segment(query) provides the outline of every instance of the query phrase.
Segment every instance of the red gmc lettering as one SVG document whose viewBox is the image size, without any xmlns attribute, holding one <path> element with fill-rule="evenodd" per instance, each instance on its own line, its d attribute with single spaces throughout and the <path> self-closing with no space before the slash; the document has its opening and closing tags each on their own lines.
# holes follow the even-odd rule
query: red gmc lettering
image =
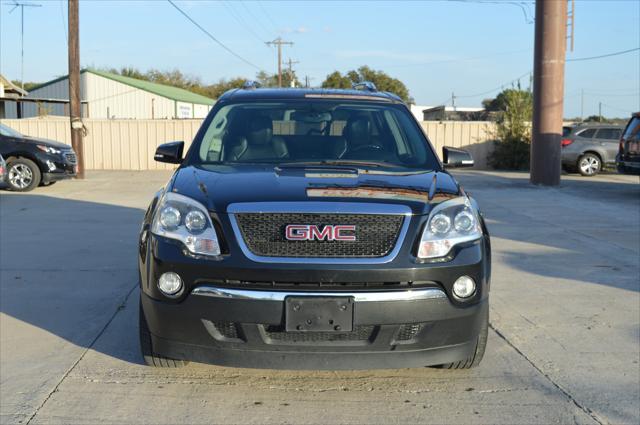
<svg viewBox="0 0 640 425">
<path fill-rule="evenodd" d="M 353 241 L 357 240 L 355 234 L 343 234 L 346 232 L 355 232 L 357 226 L 353 225 L 327 225 L 320 229 L 320 227 L 315 225 L 287 225 L 285 229 L 285 236 L 287 240 L 301 240 Z"/>
</svg>

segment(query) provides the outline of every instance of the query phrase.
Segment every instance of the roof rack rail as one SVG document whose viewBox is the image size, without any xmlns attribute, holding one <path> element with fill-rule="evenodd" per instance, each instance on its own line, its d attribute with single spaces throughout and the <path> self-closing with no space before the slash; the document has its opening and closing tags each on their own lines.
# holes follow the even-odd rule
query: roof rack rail
<svg viewBox="0 0 640 425">
<path fill-rule="evenodd" d="M 256 89 L 261 87 L 261 85 L 259 82 L 251 80 L 248 80 L 243 84 L 242 89 L 248 89 L 246 90 L 252 89 Z"/>
<path fill-rule="evenodd" d="M 361 82 L 353 83 L 351 87 L 355 90 L 365 90 L 371 92 L 378 92 L 377 88 L 373 82 L 367 81 L 363 81 Z"/>
</svg>

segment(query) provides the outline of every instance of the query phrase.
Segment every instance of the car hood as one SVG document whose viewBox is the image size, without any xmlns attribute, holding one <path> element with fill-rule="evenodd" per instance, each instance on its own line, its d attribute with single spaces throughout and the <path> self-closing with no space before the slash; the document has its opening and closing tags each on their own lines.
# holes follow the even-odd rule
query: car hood
<svg viewBox="0 0 640 425">
<path fill-rule="evenodd" d="M 24 142 L 36 145 L 45 145 L 59 149 L 67 149 L 71 148 L 69 145 L 59 142 L 53 140 L 38 138 L 23 136 L 20 140 Z"/>
<path fill-rule="evenodd" d="M 255 202 L 296 202 L 313 201 L 399 204 L 408 205 L 414 214 L 427 214 L 430 209 L 430 191 L 433 200 L 460 195 L 460 189 L 455 181 L 448 173 L 419 170 L 401 171 L 385 168 L 365 169 L 353 167 L 308 167 L 282 168 L 259 165 L 203 165 L 181 167 L 176 171 L 168 189 L 199 201 L 211 211 L 219 213 L 226 213 L 229 205 L 236 203 Z"/>
</svg>

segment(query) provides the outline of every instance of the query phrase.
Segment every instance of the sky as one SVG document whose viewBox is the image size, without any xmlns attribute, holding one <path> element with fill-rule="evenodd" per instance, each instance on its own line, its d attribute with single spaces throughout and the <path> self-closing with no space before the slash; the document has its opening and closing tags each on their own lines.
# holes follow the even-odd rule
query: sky
<svg viewBox="0 0 640 425">
<path fill-rule="evenodd" d="M 320 85 L 326 75 L 336 70 L 343 72 L 365 65 L 384 71 L 404 82 L 418 105 L 450 104 L 454 92 L 457 106 L 479 106 L 482 101 L 513 85 L 520 76 L 521 87 L 529 87 L 529 74 L 533 67 L 534 1 L 473 0 L 393 2 L 361 1 L 357 2 L 228 1 L 175 0 L 176 4 L 218 40 L 243 59 L 238 59 L 212 40 L 164 0 L 138 1 L 95 0 L 80 2 L 80 50 L 82 67 L 134 67 L 144 71 L 151 68 L 164 70 L 177 69 L 206 83 L 239 76 L 251 78 L 261 69 L 275 74 L 277 67 L 276 50 L 263 42 L 280 37 L 295 44 L 283 47 L 283 60 L 298 61 L 293 66 L 299 78 L 309 77 L 312 85 Z M 566 62 L 564 117 L 597 115 L 600 102 L 603 116 L 624 117 L 640 109 L 640 49 L 630 53 L 594 60 Z M 575 0 L 575 50 L 566 52 L 568 60 L 601 55 L 640 47 L 640 0 Z M 41 7 L 24 7 L 24 81 L 42 82 L 67 74 L 67 6 L 64 0 L 24 0 Z M 11 0 L 0 0 L 0 73 L 13 80 L 20 79 L 20 8 L 12 11 Z"/>
</svg>

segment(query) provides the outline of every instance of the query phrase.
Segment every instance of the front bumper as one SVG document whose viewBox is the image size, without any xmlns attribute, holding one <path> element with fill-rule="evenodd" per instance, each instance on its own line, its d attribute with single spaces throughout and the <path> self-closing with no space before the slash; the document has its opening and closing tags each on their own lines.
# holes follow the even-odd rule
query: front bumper
<svg viewBox="0 0 640 425">
<path fill-rule="evenodd" d="M 640 158 L 634 161 L 625 160 L 620 158 L 620 154 L 616 159 L 616 167 L 618 172 L 622 174 L 636 175 L 640 175 Z"/>
<path fill-rule="evenodd" d="M 401 256 L 391 263 L 379 265 L 256 264 L 237 255 L 217 262 L 184 256 L 179 243 L 151 235 L 149 243 L 141 245 L 142 307 L 151 334 L 154 351 L 166 357 L 239 367 L 295 369 L 359 369 L 415 367 L 455 362 L 473 355 L 481 327 L 488 314 L 489 257 L 484 239 L 459 248 L 451 262 L 422 264 Z M 286 296 L 353 296 L 353 332 L 284 332 Z M 174 271 L 182 277 L 186 290 L 176 301 L 160 295 L 155 283 L 160 275 L 167 271 Z M 452 283 L 462 275 L 471 276 L 477 283 L 477 293 L 467 302 L 457 301 L 451 294 Z M 384 286 L 396 282 L 406 284 Z M 428 293 L 434 296 L 419 296 Z"/>
<path fill-rule="evenodd" d="M 59 154 L 49 154 L 43 153 L 39 154 L 38 159 L 41 165 L 42 173 L 42 182 L 46 184 L 52 182 L 75 177 L 77 173 L 77 169 L 76 156 L 74 152 L 66 150 Z"/>
</svg>

